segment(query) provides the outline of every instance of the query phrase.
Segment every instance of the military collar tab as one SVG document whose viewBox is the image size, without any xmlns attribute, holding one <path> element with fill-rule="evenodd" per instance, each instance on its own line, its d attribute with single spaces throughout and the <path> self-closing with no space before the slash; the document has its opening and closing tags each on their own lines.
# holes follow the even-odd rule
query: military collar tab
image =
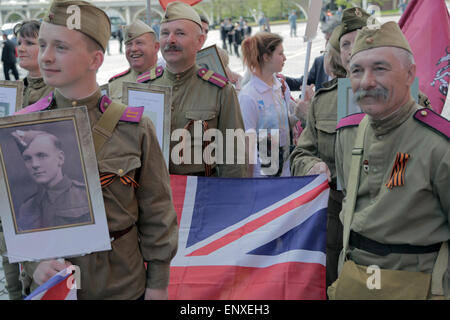
<svg viewBox="0 0 450 320">
<path fill-rule="evenodd" d="M 144 109 L 144 107 L 127 107 L 119 120 L 122 121 L 135 123 L 139 123 L 143 115 Z M 112 102 L 105 94 L 101 99 L 99 106 L 100 111 L 103 113 L 105 112 L 106 108 L 110 106 Z"/>
<path fill-rule="evenodd" d="M 129 73 L 130 73 L 131 69 L 130 67 L 128 70 L 127 68 L 127 70 L 120 73 L 112 77 L 108 80 L 108 82 L 112 82 L 113 80 L 117 80 L 116 79 L 121 77 Z"/>
<path fill-rule="evenodd" d="M 416 111 L 413 117 L 422 124 L 447 138 L 447 140 L 450 140 L 450 121 L 449 121 L 437 113 L 430 109 L 423 108 Z"/>
<path fill-rule="evenodd" d="M 53 90 L 50 94 L 43 98 L 39 100 L 35 103 L 28 106 L 27 107 L 16 112 L 14 115 L 31 113 L 34 112 L 42 111 L 50 107 L 51 106 L 54 99 Z"/>
<path fill-rule="evenodd" d="M 155 67 L 152 68 L 148 71 L 141 74 L 137 77 L 137 82 L 140 83 L 144 83 L 148 81 L 154 80 L 162 76 L 164 72 L 164 68 L 162 66 L 158 66 L 158 67 L 155 68 Z"/>
<path fill-rule="evenodd" d="M 336 128 L 336 130 L 337 130 L 348 127 L 359 126 L 359 124 L 366 115 L 365 113 L 355 113 L 341 119 L 338 124 Z"/>
</svg>

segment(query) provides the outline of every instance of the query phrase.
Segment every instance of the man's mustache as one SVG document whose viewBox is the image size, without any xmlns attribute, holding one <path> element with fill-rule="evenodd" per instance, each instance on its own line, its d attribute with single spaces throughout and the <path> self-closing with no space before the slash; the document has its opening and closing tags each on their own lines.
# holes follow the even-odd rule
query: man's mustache
<svg viewBox="0 0 450 320">
<path fill-rule="evenodd" d="M 174 44 L 170 44 L 166 45 L 163 49 L 164 52 L 169 51 L 182 51 L 182 47 Z"/>
<path fill-rule="evenodd" d="M 386 101 L 388 98 L 388 90 L 384 88 L 377 88 L 368 90 L 363 89 L 359 89 L 354 93 L 353 100 L 356 104 L 357 103 L 362 99 L 367 97 L 371 97 L 377 99 L 375 100 L 379 100 Z"/>
</svg>

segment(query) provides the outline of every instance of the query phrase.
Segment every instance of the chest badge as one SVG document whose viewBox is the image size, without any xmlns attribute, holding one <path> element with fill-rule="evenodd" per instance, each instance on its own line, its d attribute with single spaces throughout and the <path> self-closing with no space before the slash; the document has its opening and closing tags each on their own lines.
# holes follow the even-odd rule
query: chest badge
<svg viewBox="0 0 450 320">
<path fill-rule="evenodd" d="M 368 160 L 364 160 L 363 163 L 363 168 L 364 172 L 368 173 L 369 171 L 369 164 Z"/>
</svg>

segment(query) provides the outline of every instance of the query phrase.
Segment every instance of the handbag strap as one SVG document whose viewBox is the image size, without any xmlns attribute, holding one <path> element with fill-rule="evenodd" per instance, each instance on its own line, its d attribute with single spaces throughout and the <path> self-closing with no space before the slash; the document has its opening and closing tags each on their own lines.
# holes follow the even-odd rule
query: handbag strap
<svg viewBox="0 0 450 320">
<path fill-rule="evenodd" d="M 348 248 L 350 233 L 350 228 L 355 208 L 360 175 L 361 161 L 363 153 L 364 138 L 368 122 L 368 116 L 366 115 L 359 124 L 354 146 L 352 150 L 351 164 L 347 186 L 347 192 L 345 200 L 343 204 L 344 215 L 343 230 L 343 259 L 346 260 L 346 253 Z"/>
</svg>

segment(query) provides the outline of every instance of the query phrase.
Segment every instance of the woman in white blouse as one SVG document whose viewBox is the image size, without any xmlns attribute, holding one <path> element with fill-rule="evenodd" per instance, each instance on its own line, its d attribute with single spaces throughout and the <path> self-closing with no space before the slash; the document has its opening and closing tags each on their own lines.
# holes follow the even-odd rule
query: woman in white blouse
<svg viewBox="0 0 450 320">
<path fill-rule="evenodd" d="M 284 81 L 276 77 L 277 73 L 281 72 L 286 58 L 283 51 L 282 38 L 278 35 L 266 32 L 260 32 L 242 41 L 242 52 L 244 63 L 252 73 L 250 79 L 241 90 L 238 96 L 246 131 L 255 131 L 257 135 L 257 148 L 255 145 L 255 157 L 257 161 L 253 168 L 253 177 L 276 176 L 290 176 L 288 159 L 290 142 L 289 113 L 290 91 Z"/>
</svg>

